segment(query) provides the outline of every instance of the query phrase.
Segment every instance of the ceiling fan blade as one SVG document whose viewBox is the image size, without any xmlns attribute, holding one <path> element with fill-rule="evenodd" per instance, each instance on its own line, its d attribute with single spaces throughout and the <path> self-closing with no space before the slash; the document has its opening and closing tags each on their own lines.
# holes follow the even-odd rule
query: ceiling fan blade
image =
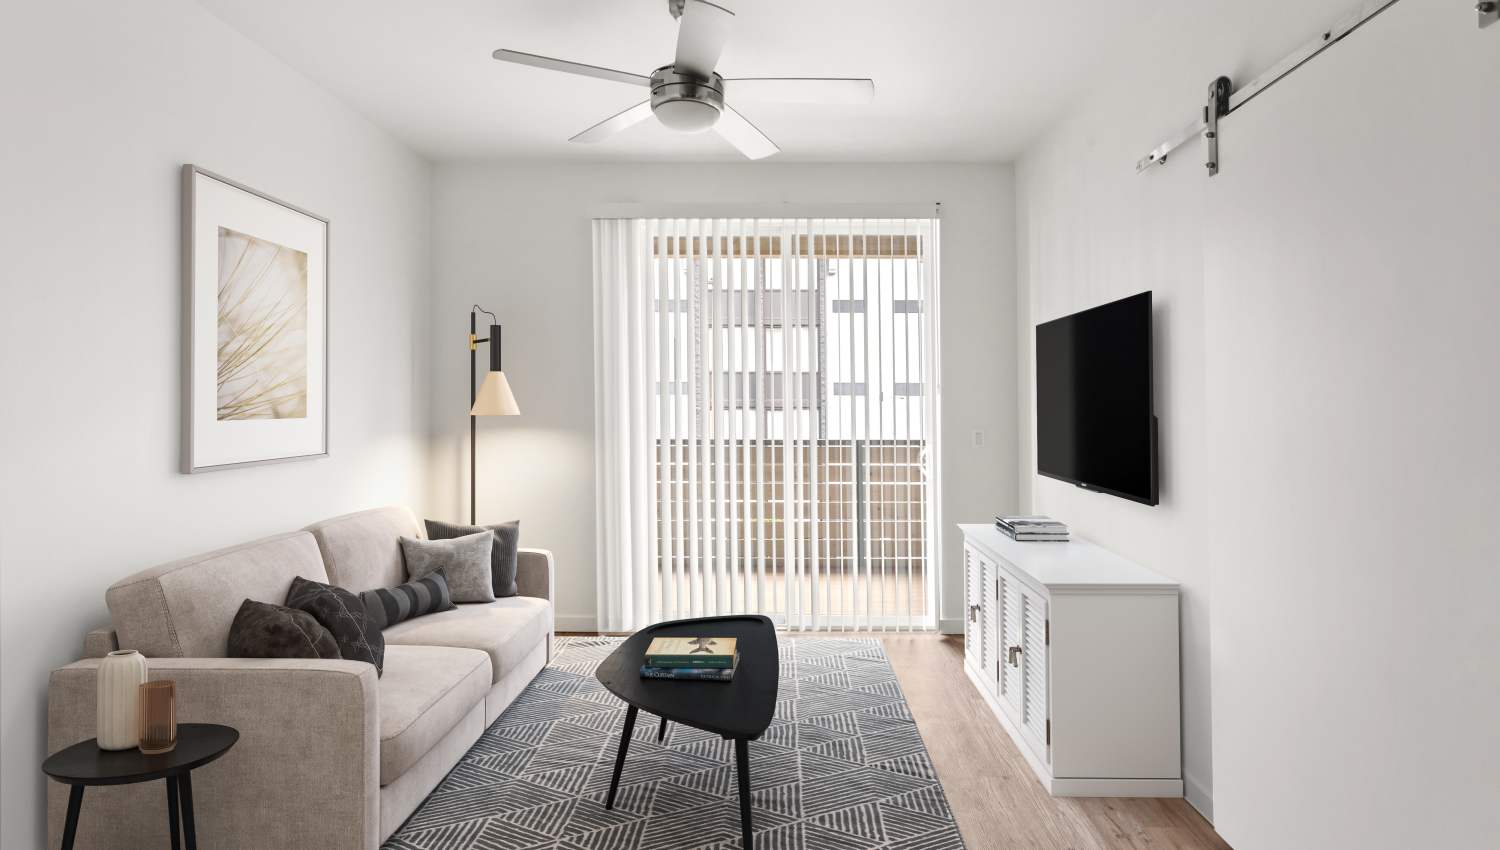
<svg viewBox="0 0 1500 850">
<path fill-rule="evenodd" d="M 608 118 L 569 139 L 570 142 L 592 143 L 601 141 L 644 120 L 652 115 L 651 102 L 647 100 Z"/>
<path fill-rule="evenodd" d="M 716 133 L 729 142 L 749 159 L 756 160 L 770 156 L 779 152 L 779 147 L 739 113 L 725 104 L 720 117 L 713 129 Z"/>
<path fill-rule="evenodd" d="M 650 87 L 650 78 L 646 76 L 600 67 L 511 50 L 499 49 L 491 54 L 496 60 L 614 81 L 629 84 Z"/>
<path fill-rule="evenodd" d="M 686 0 L 680 20 L 674 67 L 678 73 L 687 73 L 707 77 L 713 73 L 729 37 L 735 13 L 725 8 L 705 0 Z"/>
<path fill-rule="evenodd" d="M 874 98 L 874 81 L 866 78 L 737 78 L 725 80 L 726 96 L 739 101 L 751 100 L 765 102 L 807 103 L 816 104 L 867 104 Z"/>
</svg>

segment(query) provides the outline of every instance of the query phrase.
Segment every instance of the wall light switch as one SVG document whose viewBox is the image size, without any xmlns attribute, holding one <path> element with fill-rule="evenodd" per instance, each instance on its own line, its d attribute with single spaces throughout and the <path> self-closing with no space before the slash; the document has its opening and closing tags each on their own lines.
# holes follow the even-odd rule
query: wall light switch
<svg viewBox="0 0 1500 850">
<path fill-rule="evenodd" d="M 973 447 L 982 447 L 984 442 L 984 431 L 976 429 L 972 433 L 972 443 Z"/>
</svg>

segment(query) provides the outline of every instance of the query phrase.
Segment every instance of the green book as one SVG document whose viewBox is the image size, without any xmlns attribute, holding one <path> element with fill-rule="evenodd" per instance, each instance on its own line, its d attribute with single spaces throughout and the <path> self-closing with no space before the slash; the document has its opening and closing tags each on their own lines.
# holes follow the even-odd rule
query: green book
<svg viewBox="0 0 1500 850">
<path fill-rule="evenodd" d="M 648 647 L 643 660 L 645 666 L 664 668 L 733 668 L 737 639 L 720 637 L 659 637 L 654 639 Z"/>
</svg>

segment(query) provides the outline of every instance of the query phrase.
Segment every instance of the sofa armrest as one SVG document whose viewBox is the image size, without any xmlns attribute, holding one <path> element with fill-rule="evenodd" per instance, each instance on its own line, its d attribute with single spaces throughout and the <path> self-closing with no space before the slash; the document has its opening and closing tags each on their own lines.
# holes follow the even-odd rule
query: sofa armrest
<svg viewBox="0 0 1500 850">
<path fill-rule="evenodd" d="M 518 548 L 517 579 L 518 595 L 546 599 L 555 603 L 553 583 L 554 561 L 552 551 L 543 549 Z"/>
<path fill-rule="evenodd" d="M 233 726 L 241 734 L 236 745 L 221 758 L 193 772 L 197 830 L 218 848 L 308 847 L 369 850 L 379 844 L 379 739 L 377 678 L 373 665 L 357 661 L 294 659 L 149 658 L 149 678 L 175 680 L 178 723 L 209 722 Z M 78 834 L 77 848 L 166 846 L 168 835 L 160 782 L 87 789 Z M 54 752 L 95 735 L 97 659 L 86 659 L 52 671 L 48 688 L 48 752 Z M 48 842 L 58 847 L 68 797 L 66 786 L 48 782 Z"/>
<path fill-rule="evenodd" d="M 110 628 L 96 628 L 87 633 L 84 640 L 84 658 L 102 658 L 111 652 L 119 649 L 118 639 L 114 630 Z"/>
</svg>

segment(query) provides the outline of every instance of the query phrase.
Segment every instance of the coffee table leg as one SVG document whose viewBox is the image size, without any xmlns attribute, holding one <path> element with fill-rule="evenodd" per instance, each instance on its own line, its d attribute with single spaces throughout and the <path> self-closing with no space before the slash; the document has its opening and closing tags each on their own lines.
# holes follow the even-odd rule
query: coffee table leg
<svg viewBox="0 0 1500 850">
<path fill-rule="evenodd" d="M 180 846 L 180 824 L 179 791 L 178 780 L 176 776 L 169 776 L 165 779 L 167 790 L 167 799 L 169 822 L 170 845 L 173 850 L 177 850 Z"/>
<path fill-rule="evenodd" d="M 182 774 L 178 779 L 182 801 L 182 816 L 186 850 L 197 850 L 196 840 L 194 806 L 192 793 L 191 776 L 190 771 Z"/>
<path fill-rule="evenodd" d="M 606 809 L 612 809 L 623 767 L 629 743 L 637 717 L 638 709 L 633 705 L 628 708 L 625 720 L 624 728 L 617 754 L 610 788 L 606 803 Z"/>
<path fill-rule="evenodd" d="M 748 743 L 747 739 L 737 738 L 735 743 L 738 778 L 740 807 L 742 824 L 742 840 L 743 850 L 753 850 Z"/>
<path fill-rule="evenodd" d="M 71 785 L 62 841 L 62 850 L 72 850 L 76 835 L 78 822 L 81 810 L 81 804 L 85 786 L 81 785 Z"/>
<path fill-rule="evenodd" d="M 664 740 L 664 736 L 667 728 L 668 722 L 666 718 L 662 717 L 660 721 L 660 725 L 658 735 L 658 743 L 660 743 Z"/>
</svg>

